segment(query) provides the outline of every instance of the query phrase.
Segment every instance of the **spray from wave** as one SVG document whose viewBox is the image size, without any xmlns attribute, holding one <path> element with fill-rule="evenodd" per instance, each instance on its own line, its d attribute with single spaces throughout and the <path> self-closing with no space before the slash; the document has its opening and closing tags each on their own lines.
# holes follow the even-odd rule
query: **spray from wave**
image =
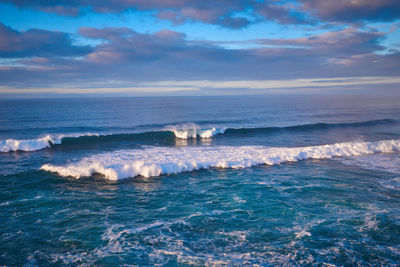
<svg viewBox="0 0 400 267">
<path fill-rule="evenodd" d="M 308 159 L 326 159 L 334 157 L 340 157 L 366 155 L 376 153 L 400 151 L 400 140 L 386 140 L 375 142 L 350 142 L 316 146 L 287 148 L 283 147 L 245 146 L 185 147 L 181 148 L 159 147 L 152 147 L 141 150 L 137 149 L 127 150 L 123 150 L 107 153 L 94 155 L 83 159 L 79 162 L 62 166 L 55 166 L 47 163 L 40 168 L 43 170 L 57 173 L 61 176 L 78 178 L 91 176 L 96 173 L 103 175 L 106 179 L 115 180 L 138 176 L 150 177 L 165 174 L 173 174 L 201 169 L 214 168 L 243 168 L 263 164 L 272 165 Z"/>
<path fill-rule="evenodd" d="M 210 138 L 218 134 L 221 134 L 225 132 L 226 128 L 202 128 L 198 125 L 193 123 L 186 123 L 188 124 L 173 125 L 167 126 L 166 125 L 165 130 L 173 132 L 176 138 L 183 139 L 188 139 L 192 138 L 194 139 L 198 137 L 203 138 Z"/>
<path fill-rule="evenodd" d="M 61 144 L 63 138 L 75 138 L 85 136 L 99 136 L 98 134 L 86 133 L 82 133 L 80 134 L 68 134 L 52 135 L 48 135 L 34 139 L 25 139 L 21 140 L 15 139 L 8 139 L 0 142 L 0 152 L 1 152 L 26 151 L 28 152 L 33 151 L 41 150 L 46 148 L 50 148 L 51 146 Z"/>
</svg>

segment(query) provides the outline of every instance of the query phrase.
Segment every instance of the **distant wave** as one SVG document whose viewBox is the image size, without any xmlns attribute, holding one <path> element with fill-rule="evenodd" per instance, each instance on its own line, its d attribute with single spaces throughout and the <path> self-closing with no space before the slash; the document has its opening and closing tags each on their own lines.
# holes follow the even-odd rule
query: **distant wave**
<svg viewBox="0 0 400 267">
<path fill-rule="evenodd" d="M 382 125 L 387 125 L 396 124 L 398 121 L 391 119 L 381 119 L 379 120 L 374 120 L 358 122 L 344 123 L 319 123 L 298 125 L 282 127 L 270 127 L 248 128 L 232 128 L 226 129 L 225 133 L 231 135 L 240 134 L 261 133 L 265 133 L 281 131 L 291 131 L 296 132 L 318 130 L 341 128 L 364 127 Z"/>
<path fill-rule="evenodd" d="M 151 144 L 165 142 L 163 143 L 173 144 L 175 138 L 182 139 L 211 138 L 217 135 L 234 136 L 238 136 L 258 134 L 265 134 L 282 131 L 300 132 L 305 131 L 324 130 L 337 128 L 364 127 L 379 125 L 385 125 L 396 124 L 397 120 L 387 119 L 375 120 L 361 122 L 345 123 L 322 123 L 299 125 L 283 127 L 238 128 L 214 127 L 202 127 L 193 123 L 170 125 L 159 131 L 154 131 L 139 133 L 120 133 L 104 134 L 92 133 L 72 134 L 48 135 L 34 139 L 19 140 L 15 139 L 8 139 L 4 141 L 0 141 L 0 152 L 27 151 L 35 151 L 58 146 L 70 146 L 108 142 L 137 141 L 147 141 Z"/>
<path fill-rule="evenodd" d="M 377 142 L 352 142 L 332 144 L 317 146 L 287 148 L 277 147 L 273 148 L 261 146 L 244 146 L 184 147 L 180 148 L 162 147 L 152 147 L 140 150 L 141 149 L 123 150 L 95 155 L 83 159 L 79 162 L 62 166 L 57 166 L 49 164 L 42 165 L 41 170 L 47 171 L 56 173 L 61 176 L 78 178 L 91 176 L 97 173 L 102 175 L 109 180 L 116 180 L 138 176 L 150 177 L 165 174 L 173 174 L 201 169 L 214 168 L 244 168 L 262 164 L 271 165 L 308 159 L 325 159 L 335 157 L 341 157 L 363 155 L 376 153 L 400 151 L 400 140 L 386 140 Z"/>
</svg>

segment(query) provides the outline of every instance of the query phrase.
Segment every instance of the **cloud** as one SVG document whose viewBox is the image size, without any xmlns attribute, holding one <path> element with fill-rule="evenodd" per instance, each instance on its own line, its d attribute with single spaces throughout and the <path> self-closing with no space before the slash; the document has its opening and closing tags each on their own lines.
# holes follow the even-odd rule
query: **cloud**
<svg viewBox="0 0 400 267">
<path fill-rule="evenodd" d="M 400 84 L 400 77 L 342 77 L 340 78 L 321 78 L 303 79 L 281 80 L 250 80 L 228 81 L 210 81 L 206 80 L 190 81 L 164 81 L 140 83 L 139 86 L 148 86 L 152 88 L 165 88 L 163 87 L 172 88 L 193 88 L 194 90 L 198 90 L 207 88 L 220 89 L 254 89 L 258 90 L 275 89 L 306 88 L 319 87 L 317 88 L 325 87 L 361 85 L 392 84 Z"/>
<path fill-rule="evenodd" d="M 382 55 L 375 53 L 384 49 L 379 43 L 384 33 L 371 30 L 362 30 L 350 27 L 337 31 L 318 34 L 304 38 L 282 39 L 259 39 L 250 41 L 260 46 L 255 48 L 231 49 L 225 48 L 218 43 L 189 41 L 185 34 L 165 29 L 151 34 L 138 33 L 128 28 L 79 28 L 79 34 L 83 37 L 101 41 L 80 58 L 71 58 L 59 57 L 48 54 L 41 56 L 33 55 L 22 59 L 17 57 L 8 59 L 13 61 L 0 63 L 0 78 L 2 85 L 17 90 L 21 88 L 84 88 L 88 90 L 96 88 L 127 88 L 144 90 L 148 88 L 156 88 L 155 84 L 144 84 L 149 82 L 166 81 L 250 81 L 260 80 L 277 81 L 289 80 L 298 86 L 306 84 L 301 79 L 312 79 L 345 77 L 400 76 L 400 53 Z M 215 88 L 220 92 L 237 88 L 238 83 L 232 84 L 232 88 L 214 87 L 216 83 L 202 86 L 201 90 L 209 91 Z M 168 86 L 164 85 L 168 90 L 179 89 L 175 83 Z M 189 84 L 180 87 L 197 89 Z M 357 80 L 357 84 L 362 84 L 363 80 Z M 252 88 L 252 83 L 248 82 L 248 88 Z M 246 83 L 241 84 L 246 88 Z"/>
<path fill-rule="evenodd" d="M 323 78 L 309 79 L 277 80 L 249 80 L 227 81 L 198 80 L 178 81 L 167 81 L 147 82 L 132 84 L 128 84 L 113 83 L 104 84 L 100 87 L 82 87 L 78 85 L 66 87 L 48 88 L 22 88 L 17 90 L 9 87 L 0 86 L 0 94 L 25 94 L 29 93 L 66 94 L 107 94 L 111 93 L 116 94 L 162 94 L 179 93 L 198 94 L 202 92 L 221 94 L 228 93 L 236 93 L 241 92 L 245 94 L 247 92 L 258 93 L 262 92 L 269 93 L 317 92 L 323 90 L 335 91 L 346 89 L 354 89 L 358 90 L 370 86 L 388 86 L 400 84 L 400 77 L 379 77 L 373 76 L 370 77 Z"/>
<path fill-rule="evenodd" d="M 74 45 L 70 36 L 66 33 L 36 29 L 32 29 L 25 31 L 17 31 L 5 25 L 0 23 L 0 57 L 10 58 L 21 57 L 27 57 L 36 56 L 40 57 L 59 56 L 82 56 L 88 54 L 91 50 L 91 48 L 87 46 L 82 46 Z"/>
<path fill-rule="evenodd" d="M 117 41 L 117 39 L 128 37 L 134 34 L 136 34 L 136 32 L 129 28 L 102 28 L 102 29 L 86 27 L 82 27 L 80 28 L 79 29 L 79 33 L 83 36 L 87 38 L 98 39 L 108 40 L 113 41 L 111 40 Z"/>
<path fill-rule="evenodd" d="M 182 24 L 188 22 L 192 22 L 199 21 L 212 24 L 216 24 L 222 26 L 236 29 L 245 27 L 252 23 L 249 19 L 242 17 L 237 17 L 232 13 L 228 13 L 226 14 L 222 11 L 226 11 L 224 9 L 220 9 L 198 10 L 191 8 L 182 8 L 184 9 L 172 11 L 170 10 L 165 11 L 161 11 L 156 14 L 159 19 L 169 20 L 177 25 Z"/>
<path fill-rule="evenodd" d="M 183 54 L 195 49 L 195 47 L 188 47 L 185 41 L 185 35 L 180 33 L 168 30 L 164 30 L 151 34 L 141 34 L 126 28 L 105 28 L 101 29 L 93 28 L 80 28 L 79 33 L 86 38 L 103 39 L 105 42 L 97 46 L 95 50 L 86 57 L 88 62 L 104 64 L 108 65 L 117 62 L 143 62 L 147 64 L 154 62 L 167 61 L 167 59 L 172 59 L 179 54 L 183 59 Z"/>
<path fill-rule="evenodd" d="M 247 25 L 251 22 L 247 18 L 234 16 L 234 13 L 243 11 L 248 7 L 249 1 L 241 0 L 198 1 L 196 0 L 148 0 L 144 1 L 138 0 L 124 0 L 104 1 L 84 0 L 80 1 L 74 0 L 70 1 L 64 0 L 57 1 L 49 0 L 34 1 L 26 0 L 1 0 L 1 2 L 8 2 L 20 8 L 27 8 L 39 10 L 45 12 L 66 16 L 77 16 L 86 12 L 107 13 L 117 13 L 129 10 L 146 10 L 155 12 L 157 17 L 161 19 L 166 19 L 171 21 L 176 24 L 180 24 L 186 22 L 197 21 L 206 23 L 217 24 L 228 27 L 235 28 L 239 28 Z"/>
<path fill-rule="evenodd" d="M 281 24 L 314 24 L 317 22 L 311 18 L 309 18 L 307 14 L 300 11 L 298 6 L 297 6 L 292 3 L 277 4 L 276 2 L 268 3 L 270 2 L 259 2 L 254 6 L 255 10 L 255 13 L 261 16 L 263 20 L 267 20 L 274 21 Z"/>
<path fill-rule="evenodd" d="M 357 21 L 392 21 L 400 18 L 400 1 L 396 0 L 337 0 L 333 1 L 319 0 L 302 0 L 301 3 L 303 4 L 301 9 L 305 12 L 310 13 L 324 21 L 354 22 Z"/>
<path fill-rule="evenodd" d="M 353 27 L 347 27 L 345 29 L 323 33 L 318 35 L 293 39 L 262 39 L 255 41 L 259 44 L 281 46 L 291 46 L 293 47 L 304 48 L 307 54 L 313 54 L 337 56 L 359 56 L 368 53 L 372 53 L 386 49 L 379 42 L 385 37 L 385 33 L 374 30 L 363 31 Z"/>
<path fill-rule="evenodd" d="M 0 0 L 2 2 L 8 2 L 18 7 L 34 9 L 65 16 L 77 16 L 88 12 L 105 13 L 120 13 L 128 10 L 151 11 L 160 19 L 168 20 L 176 24 L 180 24 L 188 22 L 200 22 L 219 25 L 231 28 L 241 28 L 259 21 L 272 21 L 282 24 L 310 24 L 336 22 L 377 21 L 392 21 L 400 18 L 400 2 L 396 0 L 339 0 L 335 1 L 319 0 L 300 0 L 294 1 L 288 0 L 284 1 L 268 0 L 261 1 L 253 0 L 226 0 L 210 1 L 188 0 L 107 0 L 103 1 L 87 0 L 60 0 L 56 1 L 50 0 L 33 1 L 29 0 Z"/>
</svg>

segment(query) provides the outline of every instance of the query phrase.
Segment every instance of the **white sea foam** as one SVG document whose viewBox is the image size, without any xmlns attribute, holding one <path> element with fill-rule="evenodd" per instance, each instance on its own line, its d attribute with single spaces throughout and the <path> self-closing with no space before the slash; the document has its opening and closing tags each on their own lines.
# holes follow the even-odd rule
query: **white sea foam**
<svg viewBox="0 0 400 267">
<path fill-rule="evenodd" d="M 4 141 L 0 141 L 0 152 L 22 151 L 33 151 L 38 150 L 49 147 L 53 144 L 59 144 L 61 141 L 61 139 L 57 139 L 52 137 L 49 135 L 43 137 L 35 139 L 15 140 L 17 139 L 8 139 Z"/>
<path fill-rule="evenodd" d="M 385 187 L 389 189 L 396 190 L 400 190 L 400 177 L 395 177 L 395 178 L 382 181 L 379 183 L 384 187 Z"/>
<path fill-rule="evenodd" d="M 56 144 L 61 144 L 63 138 L 69 137 L 92 136 L 98 136 L 98 134 L 88 133 L 80 133 L 76 134 L 66 134 L 52 135 L 48 135 L 34 139 L 24 139 L 20 140 L 16 139 L 8 139 L 0 142 L 0 152 L 24 151 L 35 151 L 50 147 Z"/>
<path fill-rule="evenodd" d="M 143 149 L 122 150 L 113 152 L 98 154 L 83 159 L 78 162 L 62 166 L 57 166 L 49 164 L 45 164 L 40 168 L 43 170 L 57 173 L 61 176 L 78 178 L 90 176 L 95 173 L 101 173 L 106 179 L 113 180 L 117 180 L 141 175 L 145 177 L 158 176 L 162 174 L 172 174 L 206 168 L 243 168 L 261 164 L 273 165 L 285 162 L 293 162 L 306 159 L 323 159 L 335 157 L 352 156 L 386 152 L 400 151 L 400 140 L 387 140 L 377 142 L 353 142 L 316 146 L 287 148 L 283 147 L 245 146 L 183 147 L 179 148 L 163 147 L 150 147 Z"/>
<path fill-rule="evenodd" d="M 392 154 L 377 154 L 373 156 L 349 157 L 340 159 L 341 162 L 347 165 L 351 166 L 355 166 L 371 170 L 375 170 L 379 171 L 390 172 L 396 174 L 400 174 L 400 157 L 396 154 Z"/>
<path fill-rule="evenodd" d="M 185 123 L 187 124 L 173 125 L 172 125 L 165 127 L 165 130 L 172 131 L 174 134 L 176 138 L 182 139 L 197 138 L 197 137 L 204 138 L 211 138 L 211 137 L 216 135 L 217 134 L 221 134 L 225 132 L 225 128 L 218 128 L 212 127 L 206 128 L 202 128 L 198 125 L 193 123 Z"/>
</svg>

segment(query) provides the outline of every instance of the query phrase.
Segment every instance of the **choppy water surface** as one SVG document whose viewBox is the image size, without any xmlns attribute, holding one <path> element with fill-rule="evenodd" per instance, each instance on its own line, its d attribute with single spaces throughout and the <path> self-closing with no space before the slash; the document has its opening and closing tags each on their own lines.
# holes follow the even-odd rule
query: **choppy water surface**
<svg viewBox="0 0 400 267">
<path fill-rule="evenodd" d="M 291 97 L 129 98 L 120 99 L 0 100 L 0 216 L 2 224 L 0 231 L 0 265 L 117 265 L 130 264 L 147 266 L 160 265 L 236 265 L 253 264 L 266 265 L 299 264 L 370 265 L 397 265 L 400 261 L 400 107 L 396 99 L 348 97 Z"/>
</svg>

